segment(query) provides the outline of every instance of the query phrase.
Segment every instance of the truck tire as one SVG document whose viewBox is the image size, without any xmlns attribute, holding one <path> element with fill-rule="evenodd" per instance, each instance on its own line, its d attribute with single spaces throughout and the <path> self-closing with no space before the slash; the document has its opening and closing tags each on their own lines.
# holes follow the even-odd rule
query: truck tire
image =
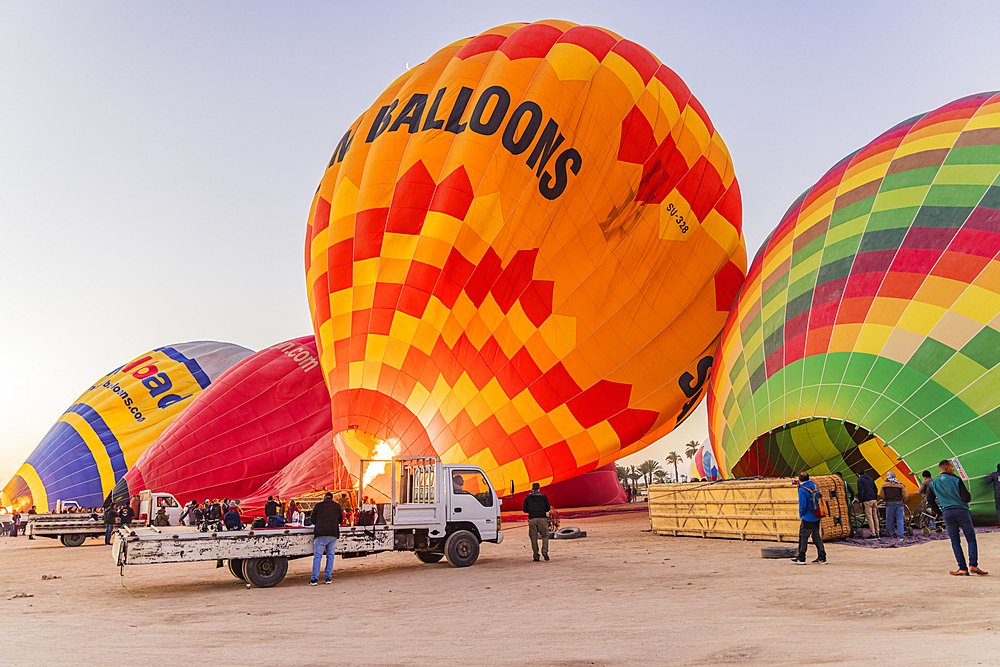
<svg viewBox="0 0 1000 667">
<path fill-rule="evenodd" d="M 467 567 L 473 564 L 477 560 L 480 550 L 479 542 L 475 535 L 469 531 L 465 530 L 459 530 L 448 536 L 445 545 L 445 554 L 449 562 L 456 567 Z"/>
<path fill-rule="evenodd" d="M 576 539 L 587 536 L 586 534 L 578 528 L 572 527 L 564 527 L 566 528 L 561 528 L 554 533 L 556 539 Z"/>
<path fill-rule="evenodd" d="M 243 571 L 243 559 L 228 559 L 228 568 L 232 575 L 238 579 L 245 582 L 246 580 Z"/>
<path fill-rule="evenodd" d="M 64 546 L 71 547 L 83 546 L 87 536 L 84 534 L 65 534 L 60 536 L 60 540 Z"/>
<path fill-rule="evenodd" d="M 279 583 L 284 577 L 287 572 L 288 562 L 286 557 L 267 557 L 261 558 L 247 559 L 243 561 L 243 569 L 244 581 L 256 587 L 263 588 L 271 587 Z"/>
<path fill-rule="evenodd" d="M 797 557 L 798 552 L 798 548 L 793 546 L 771 546 L 767 547 L 761 548 L 761 557 L 765 559 L 778 559 L 793 558 Z"/>
<path fill-rule="evenodd" d="M 417 558 L 424 563 L 431 564 L 439 562 L 445 555 L 426 551 L 416 551 L 415 553 Z"/>
</svg>

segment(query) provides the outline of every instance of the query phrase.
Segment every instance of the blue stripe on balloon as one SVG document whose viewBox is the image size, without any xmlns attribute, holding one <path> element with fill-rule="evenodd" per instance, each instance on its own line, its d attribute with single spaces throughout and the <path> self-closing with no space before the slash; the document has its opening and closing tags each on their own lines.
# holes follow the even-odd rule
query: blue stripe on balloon
<svg viewBox="0 0 1000 667">
<path fill-rule="evenodd" d="M 116 480 L 121 478 L 128 470 L 120 445 L 110 428 L 99 414 L 90 406 L 82 403 L 71 406 L 66 412 L 73 412 L 84 418 L 92 427 L 104 446 L 111 461 Z"/>
<path fill-rule="evenodd" d="M 183 364 L 187 367 L 189 371 L 199 384 L 202 389 L 206 388 L 211 384 L 211 380 L 196 361 L 188 358 L 178 351 L 171 347 L 161 347 L 153 351 L 162 352 L 173 360 Z"/>
</svg>

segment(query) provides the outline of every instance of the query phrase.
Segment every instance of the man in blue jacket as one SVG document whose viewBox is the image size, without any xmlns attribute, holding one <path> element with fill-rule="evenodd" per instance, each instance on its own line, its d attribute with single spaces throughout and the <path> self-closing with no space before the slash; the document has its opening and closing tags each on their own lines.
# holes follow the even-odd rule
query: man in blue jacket
<svg viewBox="0 0 1000 667">
<path fill-rule="evenodd" d="M 946 459 L 939 462 L 940 474 L 930 484 L 930 505 L 942 514 L 958 565 L 958 570 L 949 573 L 958 576 L 969 576 L 970 571 L 980 575 L 989 574 L 978 567 L 978 548 L 969 505 L 971 495 L 964 483 L 955 473 L 953 463 Z M 969 567 L 967 567 L 959 532 L 964 532 L 969 548 Z"/>
<path fill-rule="evenodd" d="M 813 492 L 817 490 L 815 483 L 810 480 L 807 472 L 801 472 L 798 477 L 799 483 L 798 494 L 800 523 L 798 553 L 797 557 L 792 559 L 793 563 L 806 565 L 806 553 L 810 535 L 817 549 L 818 556 L 814 563 L 827 564 L 827 556 L 820 534 L 820 519 L 813 513 Z"/>
</svg>

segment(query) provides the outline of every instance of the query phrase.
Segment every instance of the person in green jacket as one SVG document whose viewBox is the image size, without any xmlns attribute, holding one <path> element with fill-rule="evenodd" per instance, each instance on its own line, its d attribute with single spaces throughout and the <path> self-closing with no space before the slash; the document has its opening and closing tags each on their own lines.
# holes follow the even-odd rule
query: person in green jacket
<svg viewBox="0 0 1000 667">
<path fill-rule="evenodd" d="M 989 574 L 978 567 L 978 548 L 969 505 L 971 495 L 964 483 L 955 473 L 952 461 L 946 459 L 939 462 L 940 475 L 930 483 L 930 505 L 942 514 L 958 564 L 958 570 L 949 573 L 958 576 L 969 576 L 970 571 L 980 575 Z M 967 565 L 960 538 L 960 531 L 964 533 L 969 546 L 969 568 Z"/>
</svg>

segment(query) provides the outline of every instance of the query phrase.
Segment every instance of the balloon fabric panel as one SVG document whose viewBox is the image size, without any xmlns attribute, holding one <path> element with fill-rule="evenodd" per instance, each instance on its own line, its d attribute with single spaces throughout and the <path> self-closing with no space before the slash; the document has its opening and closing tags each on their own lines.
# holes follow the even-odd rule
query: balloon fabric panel
<svg viewBox="0 0 1000 667">
<path fill-rule="evenodd" d="M 850 477 L 848 466 L 886 467 L 886 457 L 905 474 L 935 467 L 940 459 L 954 459 L 971 479 L 994 470 L 1000 456 L 1000 177 L 1000 94 L 986 93 L 965 97 L 899 124 L 836 165 L 792 205 L 756 257 L 723 332 L 709 395 L 709 419 L 713 446 L 724 470 L 741 475 L 757 470 L 786 475 L 827 461 Z M 973 512 L 979 520 L 993 515 L 993 499 L 983 485 L 973 483 Z"/>
<path fill-rule="evenodd" d="M 568 479 L 633 452 L 673 429 L 698 404 L 709 376 L 718 334 L 746 273 L 739 190 L 728 151 L 705 112 L 680 78 L 645 49 L 608 31 L 559 21 L 501 26 L 444 48 L 397 79 L 349 129 L 336 147 L 311 207 L 305 252 L 309 304 L 331 401 L 334 441 L 344 459 L 369 458 L 380 443 L 398 455 L 439 455 L 446 461 L 481 465 L 497 488 L 517 490 Z"/>
</svg>

